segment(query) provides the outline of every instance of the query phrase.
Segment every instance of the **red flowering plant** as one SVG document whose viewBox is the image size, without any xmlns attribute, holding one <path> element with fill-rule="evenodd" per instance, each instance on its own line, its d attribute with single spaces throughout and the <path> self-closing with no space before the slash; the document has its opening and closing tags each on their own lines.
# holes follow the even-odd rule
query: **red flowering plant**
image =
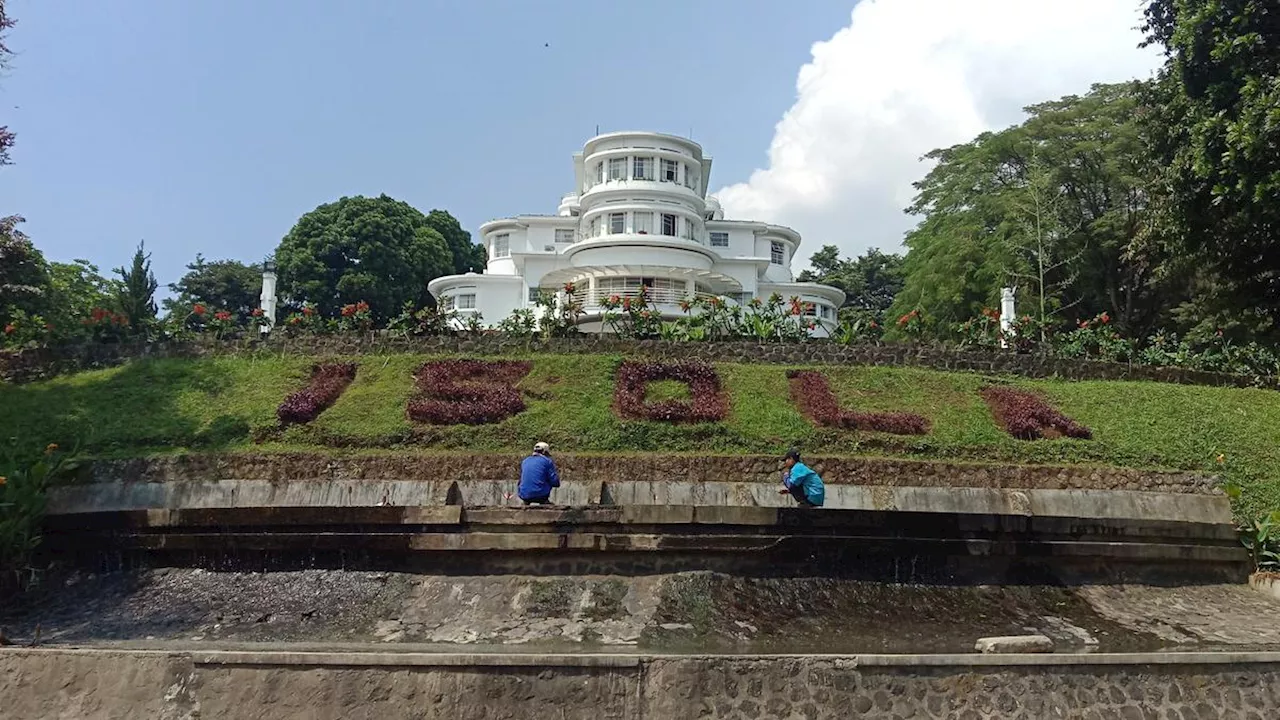
<svg viewBox="0 0 1280 720">
<path fill-rule="evenodd" d="M 961 347 L 990 349 L 1000 347 L 1001 341 L 1000 312 L 992 308 L 983 308 L 980 315 L 959 324 L 956 329 Z"/>
<path fill-rule="evenodd" d="M 1116 362 L 1126 362 L 1135 357 L 1134 343 L 1122 337 L 1115 327 L 1110 316 L 1106 311 L 1091 318 L 1078 320 L 1076 329 L 1069 332 L 1060 334 L 1054 338 L 1055 352 L 1065 357 L 1097 359 Z"/>
<path fill-rule="evenodd" d="M 787 370 L 792 400 L 809 419 L 819 426 L 881 432 L 902 435 L 924 435 L 930 430 L 930 423 L 926 418 L 912 413 L 900 412 L 862 412 L 842 409 L 824 374 L 814 370 Z"/>
<path fill-rule="evenodd" d="M 702 361 L 665 362 L 657 361 L 628 361 L 621 362 L 617 372 L 614 397 L 614 410 L 623 419 L 649 420 L 679 423 L 694 422 L 716 422 L 724 419 L 728 415 L 729 403 L 714 367 Z M 690 400 L 668 399 L 651 401 L 646 398 L 648 384 L 665 380 L 670 380 L 685 383 L 689 389 Z"/>
<path fill-rule="evenodd" d="M 314 365 L 307 386 L 289 396 L 278 406 L 277 416 L 282 426 L 309 423 L 325 410 L 333 405 L 356 376 L 357 368 L 356 363 L 331 363 Z"/>
<path fill-rule="evenodd" d="M 272 319 L 267 317 L 265 311 L 261 308 L 254 308 L 250 314 L 250 320 L 253 326 L 259 330 L 272 328 Z"/>
<path fill-rule="evenodd" d="M 468 359 L 451 359 L 427 362 L 417 372 L 414 382 L 419 392 L 408 402 L 407 413 L 411 420 L 438 425 L 478 425 L 500 422 L 523 411 L 525 403 L 520 391 L 515 385 L 533 368 L 529 361 L 491 361 Z"/>
<path fill-rule="evenodd" d="M 928 329 L 928 322 L 926 317 L 922 311 L 918 309 L 914 309 L 898 318 L 896 322 L 896 329 L 904 336 L 913 340 L 918 340 L 922 338 Z"/>
<path fill-rule="evenodd" d="M 836 342 L 845 345 L 868 343 L 877 343 L 883 338 L 883 328 L 876 316 L 873 312 L 857 308 L 842 308 L 838 315 L 839 321 L 831 335 L 832 339 Z"/>
<path fill-rule="evenodd" d="M 1090 429 L 1073 420 L 1051 406 L 1042 396 L 1026 390 L 1007 386 L 990 386 L 981 390 L 980 394 L 991 410 L 996 422 L 1015 438 L 1023 440 L 1065 437 L 1088 440 L 1092 437 Z"/>
<path fill-rule="evenodd" d="M 213 313 L 206 325 L 206 329 L 213 332 L 217 338 L 222 338 L 235 329 L 236 325 L 234 316 L 231 312 L 224 310 L 220 310 Z"/>
<path fill-rule="evenodd" d="M 118 342 L 127 335 L 129 324 L 128 318 L 122 314 L 113 312 L 105 308 L 95 307 L 91 311 L 89 315 L 81 320 L 82 325 L 90 334 L 93 339 L 98 342 Z"/>
<path fill-rule="evenodd" d="M 634 295 L 612 295 L 600 301 L 603 323 L 616 335 L 623 338 L 638 339 L 659 337 L 663 325 L 660 310 L 651 302 L 649 289 L 642 284 Z"/>
<path fill-rule="evenodd" d="M 0 329 L 0 347 L 20 347 L 32 345 L 47 344 L 53 340 L 55 329 L 53 325 L 45 321 L 43 317 L 37 314 L 29 314 L 20 309 L 16 309 L 11 312 L 8 320 Z"/>
<path fill-rule="evenodd" d="M 319 334 L 327 329 L 326 323 L 313 304 L 304 304 L 300 309 L 287 315 L 281 324 L 286 335 L 291 336 L 306 334 Z"/>
<path fill-rule="evenodd" d="M 374 321 L 369 304 L 363 300 L 355 303 L 344 305 L 341 309 L 337 323 L 338 331 L 350 333 L 356 332 L 366 333 L 372 330 Z"/>
</svg>

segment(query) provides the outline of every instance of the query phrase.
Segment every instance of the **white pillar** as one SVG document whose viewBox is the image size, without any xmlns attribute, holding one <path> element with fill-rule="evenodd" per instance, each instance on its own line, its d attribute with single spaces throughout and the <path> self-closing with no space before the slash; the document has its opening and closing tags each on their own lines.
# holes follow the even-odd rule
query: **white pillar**
<svg viewBox="0 0 1280 720">
<path fill-rule="evenodd" d="M 1014 293 L 1016 288 L 1005 287 L 1001 291 L 1001 311 L 1000 318 L 1001 340 L 1001 347 L 1008 347 L 1008 338 L 1011 334 L 1016 314 Z"/>
<path fill-rule="evenodd" d="M 276 289 L 277 279 L 274 263 L 266 263 L 264 267 L 262 287 L 260 298 L 260 306 L 268 324 L 260 330 L 263 334 L 267 333 L 275 326 L 277 303 Z"/>
</svg>

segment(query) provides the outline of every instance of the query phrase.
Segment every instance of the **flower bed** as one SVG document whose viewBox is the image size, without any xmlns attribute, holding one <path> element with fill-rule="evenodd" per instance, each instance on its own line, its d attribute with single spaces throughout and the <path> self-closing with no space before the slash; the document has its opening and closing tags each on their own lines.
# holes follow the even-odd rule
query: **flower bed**
<svg viewBox="0 0 1280 720">
<path fill-rule="evenodd" d="M 844 428 L 904 435 L 923 435 L 929 431 L 930 425 L 927 419 L 916 414 L 900 412 L 862 412 L 841 410 L 838 399 L 832 391 L 825 375 L 818 371 L 806 370 L 787 370 L 792 399 L 805 415 L 819 426 Z"/>
<path fill-rule="evenodd" d="M 282 425 L 297 424 L 304 424 L 312 421 L 339 398 L 356 375 L 357 367 L 356 363 L 335 363 L 331 364 L 318 364 L 313 367 L 311 377 L 307 387 L 289 396 L 278 406 L 277 416 Z"/>
<path fill-rule="evenodd" d="M 614 409 L 622 418 L 674 422 L 711 422 L 723 420 L 727 416 L 729 403 L 717 374 L 710 364 L 700 361 L 669 362 L 647 361 L 624 361 L 618 369 L 614 397 Z M 646 388 L 649 383 L 664 380 L 678 381 L 688 385 L 691 399 L 687 401 L 674 399 L 646 402 Z"/>
<path fill-rule="evenodd" d="M 1092 438 L 1091 430 L 1053 408 L 1040 396 L 1029 391 L 1003 386 L 991 386 L 980 391 L 998 423 L 1013 437 L 1024 440 L 1059 437 L 1063 436 L 1080 439 Z"/>
<path fill-rule="evenodd" d="M 523 411 L 526 406 L 520 393 L 513 385 L 530 372 L 533 363 L 526 361 L 491 361 L 461 359 L 426 362 L 416 374 L 416 383 L 420 394 L 409 401 L 407 412 L 412 420 L 439 425 L 475 425 L 499 422 Z"/>
</svg>

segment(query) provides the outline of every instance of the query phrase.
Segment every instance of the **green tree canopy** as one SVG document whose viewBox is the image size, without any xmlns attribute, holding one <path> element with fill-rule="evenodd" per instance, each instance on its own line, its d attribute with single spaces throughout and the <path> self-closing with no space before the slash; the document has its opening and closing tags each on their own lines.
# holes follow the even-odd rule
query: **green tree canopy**
<svg viewBox="0 0 1280 720">
<path fill-rule="evenodd" d="M 1146 7 L 1148 42 L 1163 47 L 1167 60 L 1149 94 L 1151 111 L 1145 124 L 1162 173 L 1162 199 L 1170 204 L 1171 231 L 1158 239 L 1171 256 L 1191 262 L 1201 274 L 1207 269 L 1216 274 L 1215 292 L 1232 295 L 1237 315 L 1269 315 L 1271 327 L 1280 319 L 1280 6 L 1273 0 L 1154 0 Z"/>
<path fill-rule="evenodd" d="M 972 318 L 985 306 L 997 306 L 1001 285 L 1018 286 L 1022 307 L 1039 308 L 1043 298 L 1047 321 L 1065 324 L 1106 311 L 1130 332 L 1145 333 L 1168 309 L 1170 288 L 1154 280 L 1151 263 L 1134 255 L 1134 244 L 1152 224 L 1147 187 L 1154 170 L 1138 129 L 1139 86 L 1132 83 L 1096 86 L 1085 96 L 1070 96 L 1028 107 L 1026 122 L 999 132 L 984 133 L 971 142 L 932 152 L 927 156 L 938 163 L 916 187 L 918 195 L 908 211 L 923 218 L 908 236 L 904 286 L 890 314 L 897 315 L 919 308 L 944 324 Z"/>
<path fill-rule="evenodd" d="M 105 278 L 101 275 L 98 267 L 83 259 L 76 259 L 69 263 L 53 262 L 48 263 L 49 300 L 45 314 L 46 319 L 57 327 L 65 329 L 72 327 L 86 317 L 96 308 L 113 308 L 121 289 L 119 281 Z"/>
<path fill-rule="evenodd" d="M 469 272 L 483 272 L 487 259 L 483 245 L 472 242 L 470 233 L 464 230 L 457 219 L 446 211 L 436 209 L 427 214 L 427 224 L 444 238 L 453 256 L 453 272 L 460 275 Z"/>
<path fill-rule="evenodd" d="M 827 244 L 809 258 L 812 269 L 801 272 L 798 279 L 803 282 L 817 282 L 840 288 L 846 293 L 845 306 L 871 312 L 879 319 L 890 306 L 903 283 L 902 267 L 903 258 L 896 254 L 887 254 L 874 247 L 856 258 L 850 259 L 841 257 L 837 246 Z"/>
<path fill-rule="evenodd" d="M 48 278 L 47 268 L 43 256 L 26 235 L 15 226 L 23 220 L 19 216 L 0 218 L 0 325 L 6 325 L 15 310 L 31 313 L 40 312 L 46 301 Z"/>
<path fill-rule="evenodd" d="M 185 316 L 197 302 L 204 305 L 210 310 L 228 310 L 244 320 L 259 304 L 262 281 L 262 267 L 249 265 L 235 260 L 207 261 L 198 253 L 193 263 L 187 264 L 187 272 L 176 282 L 167 286 L 176 296 L 166 299 L 163 304 L 167 312 Z"/>
<path fill-rule="evenodd" d="M 117 293 L 116 304 L 118 308 L 129 320 L 134 331 L 139 332 L 156 319 L 157 309 L 154 299 L 158 284 L 151 270 L 150 255 L 144 252 L 144 243 L 140 243 L 128 268 L 121 267 L 114 270 L 120 277 Z"/>
<path fill-rule="evenodd" d="M 321 206 L 302 216 L 281 242 L 275 254 L 282 296 L 290 301 L 313 303 L 325 314 L 337 313 L 342 306 L 366 300 L 375 316 L 382 320 L 399 312 L 406 301 L 424 304 L 430 302 L 426 282 L 455 271 L 454 257 L 447 242 L 422 213 L 404 202 L 383 195 L 376 198 L 348 197 Z"/>
</svg>

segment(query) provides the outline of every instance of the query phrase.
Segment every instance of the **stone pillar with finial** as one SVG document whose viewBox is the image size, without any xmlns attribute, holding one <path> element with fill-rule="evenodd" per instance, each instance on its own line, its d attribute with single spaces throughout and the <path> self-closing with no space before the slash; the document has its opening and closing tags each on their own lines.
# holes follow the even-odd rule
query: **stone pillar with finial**
<svg viewBox="0 0 1280 720">
<path fill-rule="evenodd" d="M 260 298 L 260 306 L 267 323 L 260 328 L 263 334 L 269 333 L 274 327 L 276 320 L 277 300 L 276 289 L 277 282 L 276 265 L 273 260 L 268 260 L 263 264 L 262 287 Z"/>
<path fill-rule="evenodd" d="M 1015 316 L 1016 316 L 1015 299 L 1014 295 L 1016 288 L 1006 287 L 1001 289 L 1001 311 L 1000 315 L 1001 347 L 1008 348 L 1008 338 L 1012 335 Z"/>
</svg>

